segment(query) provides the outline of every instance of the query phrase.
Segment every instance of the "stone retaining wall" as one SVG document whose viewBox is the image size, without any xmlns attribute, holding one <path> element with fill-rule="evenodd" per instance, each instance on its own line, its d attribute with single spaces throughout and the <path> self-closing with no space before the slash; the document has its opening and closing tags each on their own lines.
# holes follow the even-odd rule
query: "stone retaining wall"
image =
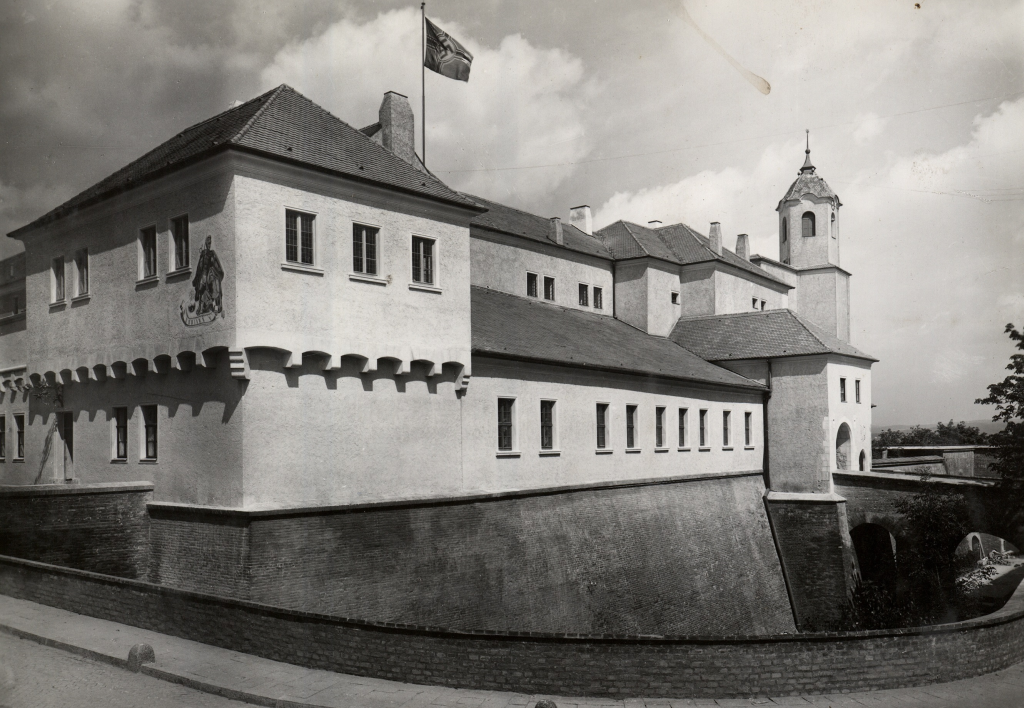
<svg viewBox="0 0 1024 708">
<path fill-rule="evenodd" d="M 415 683 L 548 694 L 627 697 L 738 697 L 883 689 L 961 679 L 1001 669 L 1024 659 L 1024 589 L 1019 588 L 1003 609 L 991 615 L 951 625 L 900 630 L 725 638 L 600 636 L 450 631 L 399 625 L 375 624 L 288 610 L 0 556 L 0 593 L 76 612 L 294 664 L 347 673 Z"/>
</svg>

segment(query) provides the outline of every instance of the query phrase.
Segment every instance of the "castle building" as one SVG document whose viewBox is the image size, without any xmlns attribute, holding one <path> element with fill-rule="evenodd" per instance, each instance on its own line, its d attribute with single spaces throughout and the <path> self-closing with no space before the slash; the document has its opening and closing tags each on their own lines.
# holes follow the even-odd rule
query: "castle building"
<svg viewBox="0 0 1024 708">
<path fill-rule="evenodd" d="M 779 205 L 780 258 L 750 255 L 746 234 L 729 251 L 717 222 L 704 235 L 684 224 L 646 226 L 620 221 L 595 231 L 589 206 L 571 208 L 566 221 L 538 216 L 450 189 L 422 166 L 413 150 L 413 116 L 405 96 L 386 93 L 377 124 L 355 130 L 286 85 L 182 132 L 10 236 L 24 243 L 24 275 L 0 279 L 0 480 L 4 485 L 152 483 L 150 579 L 179 586 L 358 616 L 486 628 L 724 632 L 776 632 L 809 625 L 799 597 L 800 569 L 783 567 L 784 547 L 808 523 L 831 540 L 840 594 L 851 582 L 849 538 L 830 474 L 837 469 L 870 469 L 871 358 L 850 345 L 849 277 L 840 265 L 839 201 L 808 159 Z M 732 605 L 737 623 L 715 611 L 722 558 L 732 553 L 756 559 Z M 612 569 L 623 585 L 619 596 L 596 597 L 594 578 Z M 669 613 L 651 611 L 682 584 L 691 583 L 686 602 Z M 557 579 L 518 571 L 524 558 L 536 567 L 573 566 Z M 329 548 L 348 559 L 328 568 L 307 555 L 314 548 Z M 536 585 L 555 592 L 550 611 L 537 609 Z M 626 561 L 643 552 L 661 557 L 639 572 Z M 651 572 L 667 585 L 645 601 Z M 314 580 L 346 591 L 307 594 Z M 428 577 L 431 601 L 411 590 Z M 371 528 L 357 525 L 379 513 Z"/>
</svg>

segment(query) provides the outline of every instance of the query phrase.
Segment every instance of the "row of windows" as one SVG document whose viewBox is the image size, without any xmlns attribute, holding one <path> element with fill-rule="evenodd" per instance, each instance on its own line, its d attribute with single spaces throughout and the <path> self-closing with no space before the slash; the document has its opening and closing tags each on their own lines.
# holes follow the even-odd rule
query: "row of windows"
<svg viewBox="0 0 1024 708">
<path fill-rule="evenodd" d="M 516 398 L 502 397 L 497 400 L 498 425 L 497 429 L 498 451 L 511 453 L 518 449 Z M 540 400 L 539 425 L 541 452 L 558 450 L 557 400 Z M 609 451 L 608 430 L 610 423 L 610 403 L 596 403 L 594 432 L 597 451 Z M 640 429 L 638 405 L 625 405 L 626 450 L 638 450 Z M 667 407 L 657 406 L 654 410 L 655 449 L 664 449 L 668 448 Z M 676 420 L 677 445 L 681 449 L 689 449 L 689 408 L 678 408 Z M 711 432 L 708 409 L 698 409 L 698 448 L 709 449 Z M 724 449 L 733 449 L 733 427 L 732 411 L 722 411 L 721 426 L 721 444 Z M 746 447 L 753 446 L 752 412 L 743 412 L 743 440 Z"/>
<path fill-rule="evenodd" d="M 845 403 L 847 400 L 847 379 L 841 376 L 840 381 L 840 401 Z M 855 402 L 859 404 L 861 403 L 861 382 L 858 378 L 855 382 Z"/>
<path fill-rule="evenodd" d="M 89 258 L 88 249 L 83 248 L 75 252 L 73 259 L 73 276 L 72 281 L 73 289 L 71 295 L 72 299 L 83 298 L 89 296 Z M 51 303 L 63 303 L 67 299 L 66 264 L 64 256 L 59 256 L 51 260 Z M 15 302 L 15 311 L 17 311 L 17 302 Z"/>
<path fill-rule="evenodd" d="M 582 307 L 592 307 L 599 310 L 603 308 L 603 289 L 598 286 L 591 286 L 585 283 L 578 283 L 578 304 Z M 527 283 L 526 292 L 528 297 L 536 298 L 540 297 L 539 290 L 540 277 L 537 273 L 527 272 Z M 556 302 L 555 278 L 550 276 L 543 276 L 543 298 L 549 301 Z"/>
<path fill-rule="evenodd" d="M 25 453 L 25 414 L 15 414 L 12 416 L 14 425 L 13 431 L 14 439 L 14 444 L 12 461 L 24 461 Z M 6 416 L 0 415 L 0 462 L 6 461 L 8 457 L 7 424 Z"/>
</svg>

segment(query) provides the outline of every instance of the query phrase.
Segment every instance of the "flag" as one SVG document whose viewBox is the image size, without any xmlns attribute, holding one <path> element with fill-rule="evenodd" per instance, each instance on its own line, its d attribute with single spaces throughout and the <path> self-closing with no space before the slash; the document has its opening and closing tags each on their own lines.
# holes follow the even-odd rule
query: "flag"
<svg viewBox="0 0 1024 708">
<path fill-rule="evenodd" d="M 456 40 L 434 24 L 428 19 L 424 18 L 426 30 L 426 47 L 424 59 L 424 67 L 452 79 L 468 82 L 473 55 Z"/>
</svg>

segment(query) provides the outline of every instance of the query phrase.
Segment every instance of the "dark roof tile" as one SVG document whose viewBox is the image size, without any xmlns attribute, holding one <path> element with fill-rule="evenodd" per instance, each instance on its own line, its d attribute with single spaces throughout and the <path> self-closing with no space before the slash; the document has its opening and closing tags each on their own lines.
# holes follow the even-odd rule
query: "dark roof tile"
<svg viewBox="0 0 1024 708">
<path fill-rule="evenodd" d="M 536 215 L 476 196 L 465 194 L 465 196 L 489 210 L 471 220 L 471 226 L 487 229 L 558 247 L 549 237 L 550 219 Z M 611 259 L 611 253 L 602 241 L 578 229 L 570 224 L 563 222 L 563 233 L 564 247 L 570 250 L 595 256 L 605 259 Z"/>
</svg>

